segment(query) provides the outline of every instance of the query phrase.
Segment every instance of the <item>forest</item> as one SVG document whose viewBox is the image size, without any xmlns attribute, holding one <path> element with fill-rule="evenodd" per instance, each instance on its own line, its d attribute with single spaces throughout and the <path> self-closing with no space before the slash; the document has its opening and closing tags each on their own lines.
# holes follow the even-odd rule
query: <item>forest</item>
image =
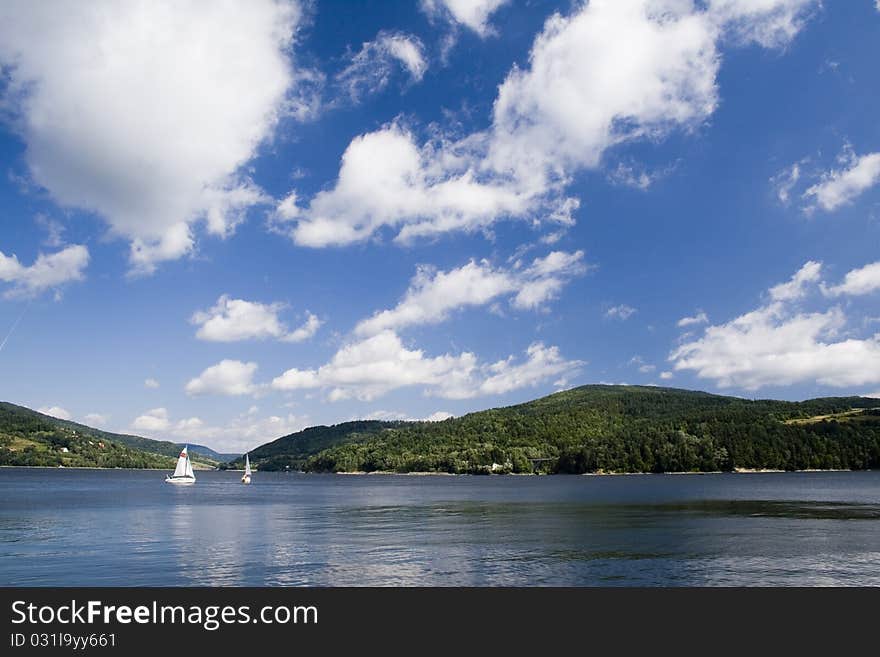
<svg viewBox="0 0 880 657">
<path fill-rule="evenodd" d="M 251 461 L 262 470 L 292 469 L 313 472 L 439 472 L 476 474 L 511 473 L 709 472 L 742 469 L 868 469 L 880 466 L 880 400 L 860 397 L 823 398 L 799 402 L 755 400 L 661 387 L 591 385 L 568 390 L 519 405 L 482 411 L 440 422 L 352 422 L 329 427 L 316 427 L 280 438 L 251 452 Z"/>
<path fill-rule="evenodd" d="M 0 401 L 0 465 L 11 466 L 136 468 L 151 468 L 174 469 L 178 447 L 174 445 L 169 455 L 168 448 L 173 444 L 130 436 L 121 436 L 42 414 L 27 408 Z M 135 439 L 137 446 L 127 445 L 123 438 Z M 139 448 L 155 444 L 155 451 Z"/>
</svg>

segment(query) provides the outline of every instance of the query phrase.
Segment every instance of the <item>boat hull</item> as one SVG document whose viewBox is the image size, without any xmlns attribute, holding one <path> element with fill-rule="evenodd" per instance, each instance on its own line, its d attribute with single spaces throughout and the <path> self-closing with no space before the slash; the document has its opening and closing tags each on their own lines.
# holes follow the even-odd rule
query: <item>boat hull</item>
<svg viewBox="0 0 880 657">
<path fill-rule="evenodd" d="M 165 483 L 173 484 L 178 485 L 192 485 L 196 481 L 194 477 L 174 477 L 166 476 Z"/>
<path fill-rule="evenodd" d="M 251 482 L 251 478 L 249 475 L 245 475 L 241 478 L 241 482 L 244 484 L 250 484 Z"/>
</svg>

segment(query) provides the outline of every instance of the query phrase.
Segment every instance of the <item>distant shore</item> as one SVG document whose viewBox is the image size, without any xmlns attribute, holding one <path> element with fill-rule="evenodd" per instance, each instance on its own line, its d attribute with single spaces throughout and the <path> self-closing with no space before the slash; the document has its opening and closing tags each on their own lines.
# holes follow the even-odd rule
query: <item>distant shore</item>
<svg viewBox="0 0 880 657">
<path fill-rule="evenodd" d="M 163 472 L 174 469 L 173 467 L 153 468 L 129 468 L 115 467 L 93 466 L 48 466 L 26 465 L 7 465 L 3 464 L 0 468 L 11 469 L 36 469 L 57 470 L 61 469 L 78 470 L 114 470 L 137 471 L 154 471 Z M 198 467 L 194 464 L 193 469 L 198 472 L 214 471 L 214 468 Z"/>
<path fill-rule="evenodd" d="M 590 472 L 566 476 L 627 476 L 650 475 L 698 475 L 721 474 L 748 474 L 781 473 L 839 472 L 856 472 L 860 471 L 867 472 L 872 470 L 830 469 L 802 469 L 796 470 L 735 468 L 731 471 L 673 471 L 654 473 L 656 472 Z M 360 471 L 341 471 L 333 473 L 309 473 L 313 474 L 332 474 L 346 476 L 390 475 L 401 476 L 554 476 L 554 474 L 530 473 L 480 473 L 476 474 L 468 473 L 428 472 Z"/>
<path fill-rule="evenodd" d="M 721 474 L 764 474 L 797 473 L 848 472 L 868 472 L 872 469 L 859 470 L 845 469 L 802 469 L 796 470 L 735 468 L 731 471 L 689 471 L 649 472 L 590 472 L 566 476 L 629 476 L 652 475 L 698 475 Z M 382 475 L 405 476 L 439 476 L 443 477 L 470 476 L 557 476 L 553 473 L 458 473 L 423 471 L 405 472 L 383 471 L 359 471 L 319 472 L 287 471 L 300 474 L 333 474 L 343 476 L 365 476 Z M 132 471 L 166 472 L 171 468 L 132 468 L 89 466 L 54 466 L 0 465 L 0 469 L 85 470 L 109 470 Z M 243 472 L 243 470 L 230 469 L 220 470 L 212 468 L 194 468 L 198 472 Z M 262 471 L 254 470 L 255 475 L 266 473 L 286 471 Z"/>
</svg>

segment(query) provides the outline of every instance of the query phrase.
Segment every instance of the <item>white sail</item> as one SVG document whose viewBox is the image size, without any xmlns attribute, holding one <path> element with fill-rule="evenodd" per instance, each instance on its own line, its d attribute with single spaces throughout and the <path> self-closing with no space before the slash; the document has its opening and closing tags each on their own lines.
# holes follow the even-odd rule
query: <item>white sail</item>
<svg viewBox="0 0 880 657">
<path fill-rule="evenodd" d="M 245 474 L 246 476 L 250 476 L 252 474 L 248 455 L 246 454 L 245 470 Z"/>
<path fill-rule="evenodd" d="M 173 476 L 166 476 L 165 482 L 175 484 L 192 484 L 196 482 L 191 462 L 188 456 L 188 449 L 186 445 L 180 453 Z"/>
<path fill-rule="evenodd" d="M 180 453 L 173 476 L 174 477 L 188 476 L 193 476 L 192 468 L 189 462 L 187 447 L 186 445 Z"/>
</svg>

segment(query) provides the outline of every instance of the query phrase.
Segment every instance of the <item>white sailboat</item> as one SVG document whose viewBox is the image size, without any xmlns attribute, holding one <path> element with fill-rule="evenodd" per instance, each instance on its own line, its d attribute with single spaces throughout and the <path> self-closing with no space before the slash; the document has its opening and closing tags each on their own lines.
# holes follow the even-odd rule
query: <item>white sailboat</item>
<svg viewBox="0 0 880 657">
<path fill-rule="evenodd" d="M 188 455 L 188 446 L 185 446 L 180 453 L 174 473 L 166 476 L 165 482 L 173 484 L 194 484 L 196 480 L 193 470 L 191 462 Z"/>
<path fill-rule="evenodd" d="M 245 484 L 251 484 L 251 469 L 248 454 L 246 454 L 245 469 L 244 473 L 240 481 Z"/>
</svg>

